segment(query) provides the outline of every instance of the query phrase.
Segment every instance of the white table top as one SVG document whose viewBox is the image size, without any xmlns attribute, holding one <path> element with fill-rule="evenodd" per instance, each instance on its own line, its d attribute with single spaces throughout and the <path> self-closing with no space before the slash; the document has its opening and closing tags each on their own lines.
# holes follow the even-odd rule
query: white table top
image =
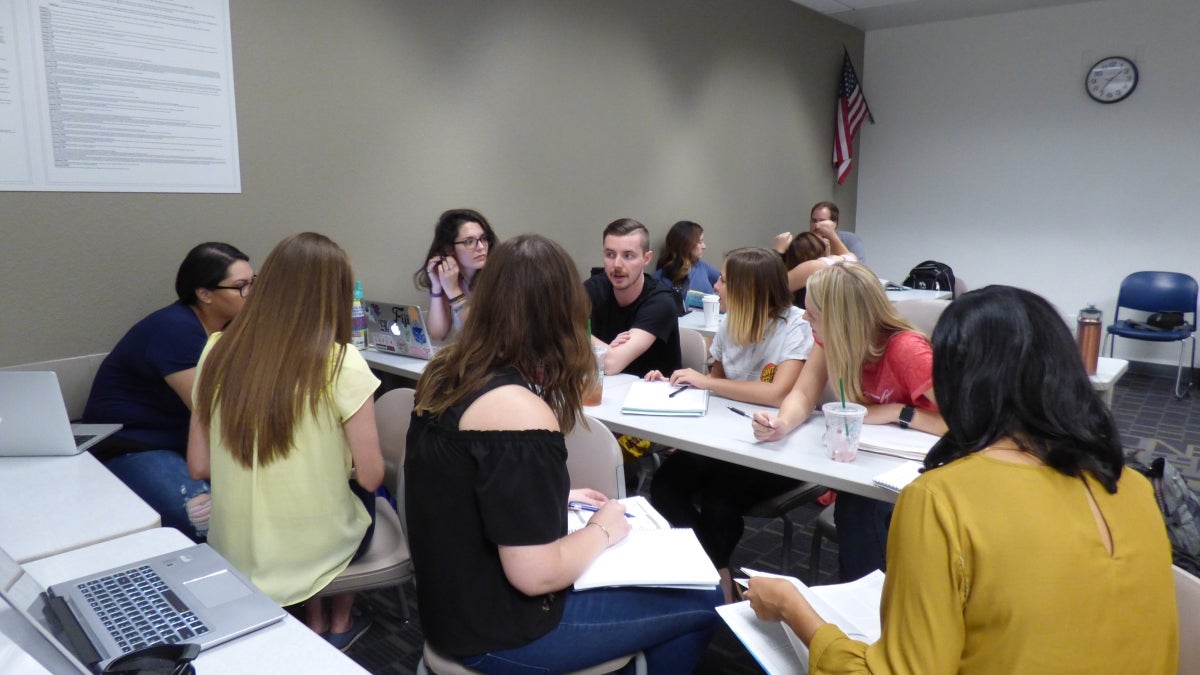
<svg viewBox="0 0 1200 675">
<path fill-rule="evenodd" d="M 1121 359 L 1102 357 L 1098 357 L 1097 370 L 1096 374 L 1089 376 L 1094 388 L 1101 391 L 1112 387 L 1125 373 L 1128 369 L 1129 361 Z"/>
<path fill-rule="evenodd" d="M 195 662 L 197 672 L 227 675 L 273 673 L 367 673 L 363 669 L 289 614 L 280 622 L 205 651 Z M 157 528 L 22 565 L 26 571 L 44 586 L 192 545 L 190 541 L 175 529 Z M 29 640 L 27 636 L 11 635 L 11 639 L 31 655 L 50 666 L 51 672 L 69 672 L 45 642 Z M 5 605 L 0 612 L 11 612 Z M 0 626 L 8 624 L 0 619 Z"/>
<path fill-rule="evenodd" d="M 360 352 L 371 368 L 413 379 L 418 379 L 429 362 L 425 360 L 411 357 L 384 353 L 369 348 Z"/>
<path fill-rule="evenodd" d="M 824 421 L 819 413 L 779 442 L 756 442 L 753 436 L 750 420 L 735 414 L 725 406 L 731 405 L 752 414 L 756 411 L 773 409 L 710 396 L 707 414 L 701 417 L 680 417 L 625 415 L 620 410 L 630 384 L 637 379 L 629 374 L 606 377 L 603 399 L 600 406 L 584 408 L 584 412 L 603 422 L 612 432 L 628 434 L 672 447 L 793 478 L 820 483 L 831 488 L 894 503 L 898 494 L 872 484 L 875 476 L 901 464 L 901 459 L 860 451 L 853 463 L 834 462 L 826 457 L 823 443 Z"/>
<path fill-rule="evenodd" d="M 923 299 L 951 299 L 953 294 L 949 291 L 927 290 L 917 289 L 908 289 L 904 290 L 886 290 L 885 292 L 889 300 L 894 303 L 900 301 Z"/>
<path fill-rule="evenodd" d="M 0 457 L 0 544 L 17 562 L 31 561 L 159 526 L 160 515 L 137 496 L 88 452 L 68 457 Z"/>
<path fill-rule="evenodd" d="M 718 320 L 717 326 L 706 326 L 704 322 L 704 316 L 703 311 L 690 311 L 678 318 L 679 328 L 690 328 L 697 331 L 706 338 L 712 338 L 726 318 L 726 314 L 720 314 Z"/>
</svg>

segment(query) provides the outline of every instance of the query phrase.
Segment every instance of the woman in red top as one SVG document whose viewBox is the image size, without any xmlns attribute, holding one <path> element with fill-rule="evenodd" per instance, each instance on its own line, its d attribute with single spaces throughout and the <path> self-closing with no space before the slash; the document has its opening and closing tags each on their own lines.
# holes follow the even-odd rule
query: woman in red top
<svg viewBox="0 0 1200 675">
<path fill-rule="evenodd" d="M 847 262 L 838 262 L 816 273 L 808 280 L 805 318 L 811 323 L 816 344 L 792 391 L 785 397 L 777 416 L 757 412 L 752 427 L 758 440 L 779 440 L 809 418 L 828 383 L 835 392 L 843 382 L 846 400 L 867 406 L 866 424 L 898 424 L 941 436 L 947 431 L 932 389 L 932 352 L 927 338 L 894 310 L 875 274 L 863 265 Z M 838 496 L 835 518 L 838 528 L 840 576 L 844 582 L 856 579 L 876 569 L 884 569 L 888 526 L 893 505 L 843 492 Z"/>
</svg>

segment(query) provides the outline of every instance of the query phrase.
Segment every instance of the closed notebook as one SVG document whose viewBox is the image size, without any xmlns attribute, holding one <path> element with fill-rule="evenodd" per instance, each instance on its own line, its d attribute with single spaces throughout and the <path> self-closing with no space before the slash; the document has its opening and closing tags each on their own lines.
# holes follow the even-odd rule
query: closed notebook
<svg viewBox="0 0 1200 675">
<path fill-rule="evenodd" d="M 896 425 L 884 424 L 864 424 L 861 428 L 859 449 L 865 451 L 919 461 L 923 459 L 940 437 L 911 429 L 904 429 Z"/>
<path fill-rule="evenodd" d="M 881 486 L 898 493 L 906 486 L 918 477 L 923 464 L 915 461 L 908 461 L 874 477 L 873 481 L 875 485 Z"/>
<path fill-rule="evenodd" d="M 632 382 L 621 409 L 622 414 L 670 416 L 704 416 L 707 411 L 709 391 L 689 387 L 682 390 L 666 381 L 651 382 L 643 380 Z"/>
</svg>

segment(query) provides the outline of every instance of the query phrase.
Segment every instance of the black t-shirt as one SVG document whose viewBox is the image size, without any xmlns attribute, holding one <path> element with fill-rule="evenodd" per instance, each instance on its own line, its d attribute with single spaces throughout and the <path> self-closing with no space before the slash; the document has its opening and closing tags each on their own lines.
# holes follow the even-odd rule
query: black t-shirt
<svg viewBox="0 0 1200 675">
<path fill-rule="evenodd" d="M 498 545 L 520 546 L 550 543 L 566 535 L 566 506 L 569 488 L 564 434 L 544 430 L 514 431 L 459 431 L 460 416 L 478 397 L 499 386 L 518 384 L 528 386 L 514 371 L 497 375 L 477 392 L 438 417 L 413 415 L 407 441 L 405 468 L 407 518 L 423 634 L 440 653 L 461 658 L 524 645 L 553 630 L 562 618 L 564 591 L 530 598 L 508 582 L 499 559 Z"/>
<path fill-rule="evenodd" d="M 645 330 L 655 337 L 653 344 L 622 371 L 641 377 L 651 370 L 658 370 L 668 375 L 681 367 L 680 343 L 676 303 L 670 290 L 657 282 L 649 275 L 643 274 L 643 290 L 635 301 L 624 307 L 618 305 L 611 282 L 605 274 L 597 274 L 586 280 L 584 285 L 592 304 L 590 319 L 592 334 L 608 344 L 620 333 L 635 328 Z"/>
</svg>

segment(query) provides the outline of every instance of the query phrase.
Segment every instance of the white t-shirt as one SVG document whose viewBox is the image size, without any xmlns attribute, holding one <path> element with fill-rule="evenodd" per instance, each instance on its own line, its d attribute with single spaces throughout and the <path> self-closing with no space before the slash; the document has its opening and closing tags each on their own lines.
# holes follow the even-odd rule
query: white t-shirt
<svg viewBox="0 0 1200 675">
<path fill-rule="evenodd" d="M 726 378 L 731 380 L 750 381 L 764 380 L 764 372 L 768 374 L 767 381 L 773 378 L 776 365 L 788 360 L 806 360 L 814 344 L 811 327 L 803 318 L 803 310 L 794 306 L 789 308 L 782 320 L 777 320 L 768 328 L 762 341 L 748 345 L 738 345 L 733 343 L 727 332 L 727 322 L 723 323 L 714 337 L 710 350 L 711 356 L 722 364 Z"/>
</svg>

